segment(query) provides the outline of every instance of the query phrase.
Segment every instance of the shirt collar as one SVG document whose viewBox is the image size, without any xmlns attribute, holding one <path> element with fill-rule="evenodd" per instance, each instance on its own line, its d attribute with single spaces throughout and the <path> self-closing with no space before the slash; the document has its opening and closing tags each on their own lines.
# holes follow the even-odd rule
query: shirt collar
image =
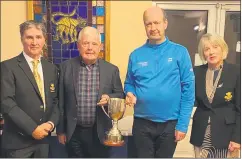
<svg viewBox="0 0 242 159">
<path fill-rule="evenodd" d="M 147 39 L 146 44 L 148 47 L 155 48 L 160 47 L 165 45 L 169 40 L 167 36 L 165 36 L 165 39 L 162 43 L 158 44 L 151 44 L 149 43 L 149 39 Z"/>
<path fill-rule="evenodd" d="M 80 57 L 80 62 L 82 66 L 90 66 L 86 64 L 85 64 L 81 56 Z M 98 66 L 99 64 L 99 60 L 98 60 L 93 64 L 90 65 L 92 66 Z"/>
<path fill-rule="evenodd" d="M 23 51 L 23 54 L 25 58 L 28 63 L 30 63 L 35 59 L 32 58 Z M 41 62 L 41 58 L 40 56 L 38 60 Z"/>
</svg>

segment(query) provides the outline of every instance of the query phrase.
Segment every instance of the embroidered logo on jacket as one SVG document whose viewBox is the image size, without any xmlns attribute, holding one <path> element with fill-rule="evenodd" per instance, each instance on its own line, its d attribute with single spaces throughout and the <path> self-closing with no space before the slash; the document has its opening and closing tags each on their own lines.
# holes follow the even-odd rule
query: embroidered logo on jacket
<svg viewBox="0 0 242 159">
<path fill-rule="evenodd" d="M 148 62 L 138 62 L 138 66 L 139 65 L 143 67 L 148 66 Z"/>
<path fill-rule="evenodd" d="M 230 101 L 231 100 L 233 96 L 232 97 L 232 92 L 227 92 L 224 98 L 225 98 L 225 101 Z"/>
</svg>

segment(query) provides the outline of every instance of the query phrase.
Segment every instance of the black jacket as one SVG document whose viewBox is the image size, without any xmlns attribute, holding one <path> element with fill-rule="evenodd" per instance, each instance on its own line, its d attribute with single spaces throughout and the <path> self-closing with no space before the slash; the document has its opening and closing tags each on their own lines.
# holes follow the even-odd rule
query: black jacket
<svg viewBox="0 0 242 159">
<path fill-rule="evenodd" d="M 76 127 L 77 121 L 77 94 L 78 82 L 76 81 L 80 64 L 80 57 L 76 57 L 65 62 L 60 65 L 59 98 L 59 105 L 61 112 L 61 117 L 59 125 L 57 127 L 57 135 L 62 133 L 66 134 L 68 142 L 70 140 L 73 133 Z M 119 71 L 117 67 L 103 60 L 99 59 L 100 79 L 100 85 L 98 95 L 98 102 L 101 98 L 101 94 L 107 94 L 111 97 L 120 98 L 124 98 L 124 95 L 121 80 L 119 75 Z M 112 126 L 111 121 L 104 113 L 100 106 L 96 106 L 96 113 L 97 131 L 99 139 L 102 143 L 105 137 L 105 132 L 109 130 Z"/>
<path fill-rule="evenodd" d="M 207 126 L 209 115 L 211 120 L 211 133 L 212 143 L 215 148 L 228 148 L 229 142 L 232 141 L 239 143 L 241 142 L 241 94 L 241 86 L 240 67 L 224 62 L 224 64 L 221 76 L 217 86 L 216 92 L 214 96 L 213 102 L 210 104 L 206 95 L 206 73 L 208 65 L 199 66 L 194 68 L 196 82 L 195 86 L 196 90 L 195 95 L 197 108 L 193 117 L 192 131 L 191 134 L 190 143 L 196 146 L 201 146 L 204 138 L 205 132 Z M 232 96 L 229 101 L 225 99 L 228 92 L 231 92 Z"/>
<path fill-rule="evenodd" d="M 2 139 L 2 144 L 3 148 L 10 149 L 18 149 L 30 146 L 31 145 L 43 142 L 43 140 L 36 140 L 32 137 L 32 133 L 35 128 L 39 125 L 43 123 L 48 121 L 52 121 L 56 125 L 58 124 L 59 116 L 58 102 L 57 98 L 58 90 L 58 71 L 56 66 L 50 63 L 42 58 L 41 61 L 43 71 L 44 83 L 45 96 L 46 106 L 46 111 L 44 111 L 43 106 L 43 102 L 37 85 L 32 72 L 22 52 L 20 55 L 9 60 L 5 61 L 1 63 L 1 111 L 4 117 L 4 125 Z M 45 141 L 48 137 L 44 139 Z"/>
</svg>

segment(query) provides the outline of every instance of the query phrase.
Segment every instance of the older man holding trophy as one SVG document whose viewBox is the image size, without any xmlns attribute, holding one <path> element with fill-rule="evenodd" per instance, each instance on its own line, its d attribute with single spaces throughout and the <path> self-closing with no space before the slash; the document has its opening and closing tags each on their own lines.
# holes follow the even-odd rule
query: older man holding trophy
<svg viewBox="0 0 242 159">
<path fill-rule="evenodd" d="M 80 57 L 77 57 L 64 62 L 60 65 L 59 100 L 60 98 L 59 105 L 61 113 L 60 122 L 57 129 L 58 138 L 61 144 L 66 144 L 69 157 L 83 158 L 87 157 L 98 158 L 105 158 L 110 157 L 109 150 L 112 145 L 104 144 L 104 140 L 116 138 L 112 135 L 107 135 L 111 137 L 106 137 L 105 133 L 112 127 L 111 119 L 103 112 L 101 105 L 104 109 L 115 110 L 116 114 L 116 105 L 110 104 L 108 107 L 103 105 L 107 105 L 108 101 L 113 101 L 112 98 L 124 98 L 124 95 L 118 67 L 98 58 L 101 46 L 100 34 L 94 27 L 84 27 L 79 34 L 77 45 L 80 53 Z M 110 113 L 112 117 L 115 114 Z M 115 140 L 107 140 L 111 142 Z M 122 112 L 122 109 L 117 112 Z M 113 119 L 117 119 L 115 116 Z"/>
</svg>

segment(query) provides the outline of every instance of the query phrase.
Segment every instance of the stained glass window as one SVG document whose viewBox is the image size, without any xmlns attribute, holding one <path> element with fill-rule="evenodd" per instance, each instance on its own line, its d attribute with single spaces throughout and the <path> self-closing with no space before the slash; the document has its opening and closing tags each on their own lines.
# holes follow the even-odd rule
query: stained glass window
<svg viewBox="0 0 242 159">
<path fill-rule="evenodd" d="M 33 14 L 30 10 L 28 14 L 32 14 L 32 19 L 44 22 L 47 28 L 47 44 L 44 52 L 44 56 L 54 63 L 58 64 L 66 60 L 80 55 L 76 44 L 78 36 L 79 31 L 86 26 L 92 26 L 98 29 L 101 35 L 101 49 L 99 57 L 104 59 L 109 60 L 108 50 L 108 46 L 107 27 L 108 27 L 107 20 L 107 12 L 108 2 L 103 0 L 84 1 L 74 0 L 65 1 L 59 0 L 44 1 L 40 0 L 36 0 L 28 3 L 28 7 L 32 9 Z"/>
</svg>

